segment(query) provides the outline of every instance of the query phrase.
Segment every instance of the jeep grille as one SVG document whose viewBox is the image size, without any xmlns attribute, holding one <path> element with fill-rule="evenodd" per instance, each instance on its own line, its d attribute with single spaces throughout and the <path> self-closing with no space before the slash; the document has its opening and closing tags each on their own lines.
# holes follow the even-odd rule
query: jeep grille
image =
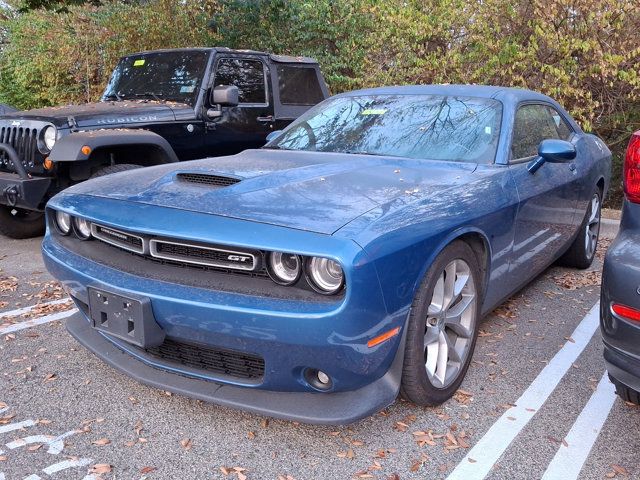
<svg viewBox="0 0 640 480">
<path fill-rule="evenodd" d="M 25 168 L 33 168 L 36 162 L 36 158 L 39 154 L 37 147 L 38 135 L 39 131 L 35 128 L 29 128 L 9 126 L 0 128 L 0 143 L 8 144 L 15 149 Z M 0 152 L 0 166 L 13 170 L 13 168 L 5 152 Z"/>
</svg>

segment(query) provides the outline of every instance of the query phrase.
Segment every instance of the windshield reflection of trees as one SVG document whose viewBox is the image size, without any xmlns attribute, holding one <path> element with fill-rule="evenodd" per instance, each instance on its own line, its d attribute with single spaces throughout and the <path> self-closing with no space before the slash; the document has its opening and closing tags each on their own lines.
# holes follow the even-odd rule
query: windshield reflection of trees
<svg viewBox="0 0 640 480">
<path fill-rule="evenodd" d="M 164 52 L 132 56 L 122 59 L 116 68 L 105 91 L 103 98 L 111 100 L 122 99 L 143 98 L 178 101 L 193 105 L 208 59 L 208 52 L 191 51 L 193 52 Z"/>
<path fill-rule="evenodd" d="M 386 96 L 343 97 L 336 99 L 320 111 L 310 116 L 303 116 L 276 145 L 285 149 L 359 153 L 398 156 L 410 158 L 488 163 L 493 161 L 498 138 L 501 110 L 498 101 L 488 99 L 427 95 L 398 95 Z"/>
</svg>

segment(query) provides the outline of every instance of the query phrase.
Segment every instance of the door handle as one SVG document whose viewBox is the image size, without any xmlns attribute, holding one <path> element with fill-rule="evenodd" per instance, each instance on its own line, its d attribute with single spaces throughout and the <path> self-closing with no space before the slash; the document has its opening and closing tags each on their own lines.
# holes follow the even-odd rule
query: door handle
<svg viewBox="0 0 640 480">
<path fill-rule="evenodd" d="M 569 166 L 570 171 L 574 172 L 576 171 L 576 167 L 575 163 L 570 163 Z"/>
<path fill-rule="evenodd" d="M 273 115 L 269 115 L 265 116 L 258 116 L 256 120 L 261 123 L 270 123 L 274 121 L 275 119 Z"/>
</svg>

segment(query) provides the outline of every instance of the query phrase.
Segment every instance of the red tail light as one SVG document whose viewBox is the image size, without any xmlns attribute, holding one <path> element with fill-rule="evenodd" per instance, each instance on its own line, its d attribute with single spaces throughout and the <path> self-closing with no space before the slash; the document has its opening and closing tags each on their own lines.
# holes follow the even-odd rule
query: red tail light
<svg viewBox="0 0 640 480">
<path fill-rule="evenodd" d="M 640 130 L 631 136 L 629 144 L 626 153 L 624 165 L 624 190 L 626 198 L 633 203 L 640 203 Z"/>
<path fill-rule="evenodd" d="M 635 321 L 640 323 L 640 311 L 636 309 L 623 305 L 615 303 L 611 305 L 613 312 L 622 317 L 626 319 Z"/>
</svg>

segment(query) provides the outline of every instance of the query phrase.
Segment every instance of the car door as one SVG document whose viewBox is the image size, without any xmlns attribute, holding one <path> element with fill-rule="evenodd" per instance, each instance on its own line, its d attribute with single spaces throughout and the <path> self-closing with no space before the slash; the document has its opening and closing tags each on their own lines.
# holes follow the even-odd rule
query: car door
<svg viewBox="0 0 640 480">
<path fill-rule="evenodd" d="M 236 107 L 224 108 L 222 117 L 211 124 L 205 136 L 205 141 L 208 149 L 217 155 L 237 153 L 248 148 L 258 148 L 264 145 L 267 136 L 272 130 L 275 119 L 268 72 L 266 64 L 259 57 L 221 56 L 216 59 L 212 87 L 224 85 L 234 85 L 238 87 L 239 93 L 239 103 Z"/>
<path fill-rule="evenodd" d="M 546 163 L 534 173 L 530 173 L 527 168 L 528 164 L 537 157 L 538 146 L 545 139 L 570 140 L 574 132 L 560 113 L 551 105 L 539 103 L 528 103 L 519 105 L 515 116 L 511 148 L 511 158 L 509 170 L 519 198 L 519 203 L 515 221 L 514 243 L 510 270 L 514 282 L 521 282 L 530 277 L 532 271 L 538 272 L 550 264 L 560 252 L 575 231 L 574 219 L 578 195 L 576 184 L 578 180 L 576 161 L 564 163 Z"/>
</svg>

